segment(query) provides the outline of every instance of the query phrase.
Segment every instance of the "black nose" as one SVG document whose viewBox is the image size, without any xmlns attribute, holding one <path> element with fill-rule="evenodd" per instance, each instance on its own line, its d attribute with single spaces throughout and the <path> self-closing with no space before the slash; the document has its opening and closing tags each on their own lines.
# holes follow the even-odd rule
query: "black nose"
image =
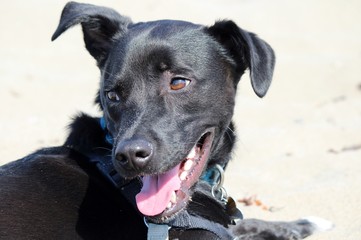
<svg viewBox="0 0 361 240">
<path fill-rule="evenodd" d="M 120 142 L 117 147 L 115 153 L 116 160 L 123 166 L 127 168 L 141 169 L 148 163 L 151 158 L 153 154 L 153 148 L 152 144 L 145 140 L 139 139 L 131 139 L 124 141 Z"/>
</svg>

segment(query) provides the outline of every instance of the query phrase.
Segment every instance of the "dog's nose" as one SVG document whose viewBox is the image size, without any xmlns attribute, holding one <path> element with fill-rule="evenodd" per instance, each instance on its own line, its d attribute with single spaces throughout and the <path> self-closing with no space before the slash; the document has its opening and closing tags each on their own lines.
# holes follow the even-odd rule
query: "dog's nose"
<svg viewBox="0 0 361 240">
<path fill-rule="evenodd" d="M 139 139 L 130 139 L 132 140 L 127 140 L 119 143 L 116 149 L 115 154 L 116 160 L 122 165 L 127 168 L 140 169 L 141 169 L 148 163 L 151 158 L 153 154 L 153 147 L 151 143 L 145 140 Z"/>
</svg>

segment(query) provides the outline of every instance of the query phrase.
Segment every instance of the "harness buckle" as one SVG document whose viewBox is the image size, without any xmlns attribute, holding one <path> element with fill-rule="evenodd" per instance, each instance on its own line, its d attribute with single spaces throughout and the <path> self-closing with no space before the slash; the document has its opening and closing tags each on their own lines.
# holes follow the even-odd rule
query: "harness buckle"
<svg viewBox="0 0 361 240">
<path fill-rule="evenodd" d="M 148 230 L 147 236 L 147 240 L 169 240 L 169 233 L 168 235 L 169 230 L 171 227 L 165 224 L 158 224 L 148 223 L 145 217 L 144 218 L 144 224 L 147 226 Z"/>
</svg>

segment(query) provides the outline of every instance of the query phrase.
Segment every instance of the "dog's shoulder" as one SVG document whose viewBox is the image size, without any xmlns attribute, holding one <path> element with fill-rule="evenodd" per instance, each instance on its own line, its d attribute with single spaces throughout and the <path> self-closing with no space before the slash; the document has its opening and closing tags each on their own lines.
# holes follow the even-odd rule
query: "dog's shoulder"
<svg viewBox="0 0 361 240">
<path fill-rule="evenodd" d="M 5 165 L 0 168 L 0 183 L 2 187 L 0 189 L 0 199 L 22 199 L 17 195 L 21 194 L 25 196 L 21 205 L 28 203 L 34 204 L 31 202 L 37 198 L 41 199 L 44 194 L 46 200 L 51 198 L 60 200 L 62 193 L 65 193 L 75 191 L 80 192 L 79 188 L 86 188 L 88 180 L 88 175 L 84 169 L 79 164 L 79 155 L 70 149 L 65 147 L 55 147 L 53 148 L 47 148 L 39 150 L 23 158 Z M 0 204 L 4 204 L 4 201 L 0 201 Z M 10 201 L 8 204 L 12 204 Z M 78 197 L 74 195 L 73 197 Z"/>
<path fill-rule="evenodd" d="M 48 174 L 53 174 L 53 168 L 60 168 L 71 166 L 74 170 L 77 164 L 74 162 L 70 156 L 71 154 L 71 150 L 65 147 L 61 146 L 62 147 L 45 148 L 37 151 L 21 159 L 11 162 L 0 167 L 0 171 L 1 181 L 5 179 L 5 177 L 11 178 L 13 177 L 19 179 L 22 175 L 27 176 L 37 175 L 45 177 L 47 173 Z"/>
<path fill-rule="evenodd" d="M 40 149 L 21 159 L 9 163 L 0 167 L 0 183 L 3 187 L 0 189 L 0 193 L 13 194 L 10 192 L 19 192 L 13 189 L 21 189 L 21 193 L 35 193 L 39 194 L 49 192 L 59 193 L 72 191 L 75 187 L 79 193 L 86 190 L 83 189 L 79 192 L 79 188 L 86 188 L 88 184 L 89 178 L 98 178 L 97 174 L 94 174 L 93 165 L 91 160 L 106 151 L 104 135 L 97 118 L 93 118 L 84 114 L 82 114 L 74 118 L 70 126 L 70 132 L 64 145 L 62 146 Z"/>
<path fill-rule="evenodd" d="M 64 220 L 76 225 L 78 215 L 76 210 L 80 206 L 88 185 L 88 177 L 86 173 L 71 156 L 71 150 L 64 147 L 42 149 L 21 159 L 5 165 L 0 168 L 0 239 L 36 237 L 47 237 L 57 233 L 46 232 L 56 230 L 58 223 Z M 36 218 L 39 222 L 35 223 Z M 24 236 L 25 232 L 28 236 Z"/>
</svg>

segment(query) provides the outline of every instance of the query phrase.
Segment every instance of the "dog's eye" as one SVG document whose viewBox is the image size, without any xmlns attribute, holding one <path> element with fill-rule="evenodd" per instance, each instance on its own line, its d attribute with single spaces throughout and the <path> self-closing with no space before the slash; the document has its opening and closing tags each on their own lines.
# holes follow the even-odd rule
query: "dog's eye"
<svg viewBox="0 0 361 240">
<path fill-rule="evenodd" d="M 119 102 L 120 100 L 120 98 L 118 94 L 114 91 L 108 91 L 107 93 L 106 91 L 107 98 L 111 101 L 115 102 Z"/>
<path fill-rule="evenodd" d="M 171 80 L 170 87 L 173 90 L 178 90 L 182 89 L 187 86 L 190 82 L 190 80 L 182 78 L 174 78 Z"/>
</svg>

